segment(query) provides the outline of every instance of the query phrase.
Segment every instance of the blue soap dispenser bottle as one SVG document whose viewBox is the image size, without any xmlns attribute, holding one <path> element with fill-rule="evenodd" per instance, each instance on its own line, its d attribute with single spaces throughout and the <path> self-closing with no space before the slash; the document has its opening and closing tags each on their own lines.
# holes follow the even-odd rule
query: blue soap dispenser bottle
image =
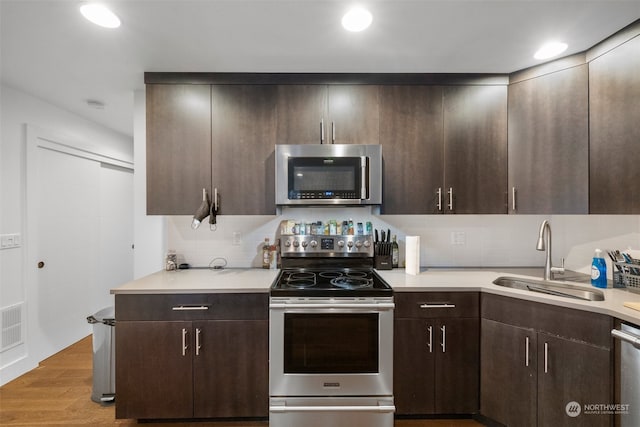
<svg viewBox="0 0 640 427">
<path fill-rule="evenodd" d="M 592 263 L 591 272 L 591 283 L 594 287 L 601 288 L 607 288 L 607 276 L 606 263 L 603 257 L 601 249 L 596 249 L 595 252 Z"/>
</svg>

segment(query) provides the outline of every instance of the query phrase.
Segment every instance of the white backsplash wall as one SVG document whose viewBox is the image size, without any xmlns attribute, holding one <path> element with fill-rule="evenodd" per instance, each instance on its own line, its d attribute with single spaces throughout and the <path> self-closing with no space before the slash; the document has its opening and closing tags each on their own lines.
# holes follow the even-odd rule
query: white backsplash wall
<svg viewBox="0 0 640 427">
<path fill-rule="evenodd" d="M 545 219 L 550 219 L 552 230 L 552 252 L 554 265 L 559 265 L 564 256 L 566 268 L 588 272 L 595 248 L 640 249 L 640 215 L 557 215 L 553 216 L 533 215 L 376 215 L 376 209 L 367 207 L 349 208 L 282 208 L 282 215 L 266 216 L 218 216 L 216 231 L 210 231 L 206 221 L 196 230 L 191 229 L 191 216 L 167 216 L 167 248 L 175 250 L 185 261 L 195 267 L 206 267 L 216 257 L 226 258 L 229 267 L 261 267 L 261 249 L 264 238 L 269 237 L 272 243 L 278 236 L 281 221 L 289 219 L 304 222 L 352 219 L 356 222 L 372 221 L 374 229 L 391 229 L 391 234 L 397 235 L 400 249 L 400 263 L 404 263 L 404 244 L 406 235 L 418 235 L 421 239 L 421 265 L 425 267 L 494 267 L 511 266 L 518 267 L 543 266 L 545 253 L 535 250 L 540 223 Z"/>
</svg>

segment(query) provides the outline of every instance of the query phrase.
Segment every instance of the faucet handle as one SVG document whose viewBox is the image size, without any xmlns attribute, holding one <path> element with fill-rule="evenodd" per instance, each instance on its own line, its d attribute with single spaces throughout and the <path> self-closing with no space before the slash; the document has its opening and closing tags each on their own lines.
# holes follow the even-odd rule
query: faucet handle
<svg viewBox="0 0 640 427">
<path fill-rule="evenodd" d="M 564 274 L 565 272 L 565 261 L 564 257 L 562 258 L 561 259 L 561 267 L 551 267 L 551 272 L 553 273 L 560 274 Z"/>
</svg>

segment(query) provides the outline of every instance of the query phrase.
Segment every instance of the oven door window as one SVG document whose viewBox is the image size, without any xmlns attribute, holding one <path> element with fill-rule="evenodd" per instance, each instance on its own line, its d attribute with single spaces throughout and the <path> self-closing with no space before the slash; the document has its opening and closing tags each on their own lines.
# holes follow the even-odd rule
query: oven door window
<svg viewBox="0 0 640 427">
<path fill-rule="evenodd" d="M 359 199 L 361 195 L 361 158 L 357 157 L 331 158 L 303 157 L 291 157 L 288 163 L 288 186 L 290 199 L 310 198 L 315 199 Z"/>
<path fill-rule="evenodd" d="M 375 313 L 356 314 L 352 313 L 338 314 L 301 314 L 285 313 L 284 348 L 284 373 L 321 373 L 325 374 L 354 373 L 378 373 L 379 369 L 379 315 Z"/>
</svg>

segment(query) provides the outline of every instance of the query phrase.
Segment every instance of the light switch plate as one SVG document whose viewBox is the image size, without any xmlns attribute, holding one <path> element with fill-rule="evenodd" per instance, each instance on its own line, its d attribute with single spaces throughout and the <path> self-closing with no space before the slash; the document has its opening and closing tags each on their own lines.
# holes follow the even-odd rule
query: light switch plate
<svg viewBox="0 0 640 427">
<path fill-rule="evenodd" d="M 0 235 L 0 249 L 7 249 L 20 247 L 21 243 L 21 236 L 18 232 L 13 234 L 4 234 Z"/>
<path fill-rule="evenodd" d="M 462 231 L 453 231 L 455 232 L 451 232 L 451 244 L 454 245 L 465 245 L 466 243 L 466 233 Z"/>
<path fill-rule="evenodd" d="M 235 246 L 240 246 L 242 242 L 242 233 L 238 231 L 234 231 L 233 234 L 233 240 L 232 244 Z"/>
</svg>

